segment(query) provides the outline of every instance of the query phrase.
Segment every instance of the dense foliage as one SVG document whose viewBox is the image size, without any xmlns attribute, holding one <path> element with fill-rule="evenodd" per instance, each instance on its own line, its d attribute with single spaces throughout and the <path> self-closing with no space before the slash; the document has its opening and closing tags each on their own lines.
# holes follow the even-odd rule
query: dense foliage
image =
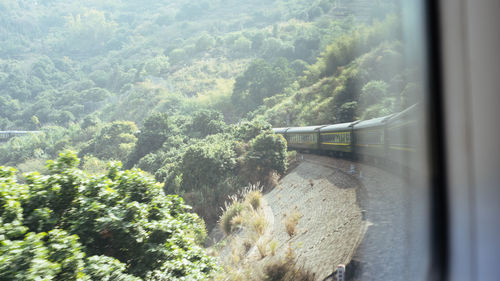
<svg viewBox="0 0 500 281">
<path fill-rule="evenodd" d="M 416 102 L 420 87 L 415 77 L 416 69 L 405 68 L 400 19 L 394 14 L 397 10 L 393 0 L 371 1 L 300 0 L 252 1 L 235 0 L 115 1 L 9 1 L 0 1 L 0 130 L 34 130 L 41 131 L 0 144 L 0 164 L 15 166 L 21 172 L 36 171 L 40 173 L 21 175 L 8 168 L 1 168 L 1 238 L 0 279 L 53 279 L 132 280 L 203 279 L 213 268 L 212 261 L 204 256 L 192 239 L 203 240 L 202 222 L 188 212 L 182 200 L 170 194 L 181 195 L 210 227 L 214 225 L 228 196 L 250 183 L 270 187 L 287 166 L 286 140 L 271 133 L 271 127 L 336 123 L 376 117 L 398 111 Z M 139 170 L 121 171 L 118 166 L 105 164 L 111 160 L 122 161 L 127 169 L 139 168 L 155 177 L 157 185 Z M 68 154 L 44 167 L 45 160 L 54 159 L 65 149 L 77 151 L 82 163 Z"/>
<path fill-rule="evenodd" d="M 418 83 L 418 67 L 408 68 L 404 67 L 404 60 L 413 58 L 403 55 L 403 46 L 404 42 L 400 37 L 400 19 L 392 14 L 382 21 L 377 21 L 371 26 L 363 26 L 338 38 L 328 46 L 315 63 L 307 67 L 302 76 L 278 95 L 265 99 L 262 105 L 250 115 L 256 118 L 267 120 L 275 126 L 298 125 L 313 125 L 349 122 L 356 120 L 378 117 L 402 110 L 418 101 L 421 90 Z"/>
<path fill-rule="evenodd" d="M 14 168 L 0 167 L 0 280 L 170 280 L 184 278 L 188 280 L 205 280 L 215 269 L 214 261 L 205 255 L 201 248 L 195 243 L 204 230 L 196 215 L 187 212 L 188 208 L 178 196 L 165 196 L 161 187 L 138 170 L 120 171 L 119 165 L 112 163 L 106 175 L 90 176 L 78 169 L 78 159 L 72 153 L 65 153 L 56 161 L 47 163 L 48 175 L 44 176 L 34 173 L 26 175 L 26 184 L 21 184 L 16 181 Z"/>
</svg>

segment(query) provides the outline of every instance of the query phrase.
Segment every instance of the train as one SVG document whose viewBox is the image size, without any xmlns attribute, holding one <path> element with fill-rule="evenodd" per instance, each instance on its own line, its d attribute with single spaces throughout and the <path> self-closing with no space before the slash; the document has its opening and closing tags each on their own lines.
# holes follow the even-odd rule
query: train
<svg viewBox="0 0 500 281">
<path fill-rule="evenodd" d="M 11 138 L 25 135 L 30 134 L 37 134 L 42 132 L 40 131 L 0 131 L 0 142 L 5 142 L 7 141 Z"/>
<path fill-rule="evenodd" d="M 407 160 L 416 157 L 420 149 L 416 134 L 422 124 L 419 112 L 421 104 L 415 104 L 400 112 L 372 119 L 335 124 L 300 127 L 289 127 L 273 128 L 273 132 L 284 137 L 289 149 L 326 154 L 369 162 L 391 164 L 411 168 L 413 161 Z"/>
</svg>

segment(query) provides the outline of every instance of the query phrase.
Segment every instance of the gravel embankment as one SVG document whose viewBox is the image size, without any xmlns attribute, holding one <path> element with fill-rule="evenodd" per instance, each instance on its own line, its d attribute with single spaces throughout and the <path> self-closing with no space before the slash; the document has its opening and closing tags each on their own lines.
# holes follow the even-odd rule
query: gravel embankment
<svg viewBox="0 0 500 281">
<path fill-rule="evenodd" d="M 405 219 L 407 215 L 407 195 L 404 183 L 394 175 L 374 167 L 336 158 L 304 154 L 300 164 L 279 182 L 279 186 L 264 195 L 264 209 L 268 224 L 265 236 L 277 242 L 278 248 L 274 257 L 268 256 L 262 259 L 254 246 L 241 263 L 263 266 L 279 257 L 283 258 L 291 248 L 296 256 L 298 264 L 315 273 L 317 280 L 323 280 L 333 272 L 338 264 L 349 264 L 347 275 L 349 281 L 396 280 L 410 280 L 405 262 L 408 255 L 406 246 L 409 240 Z M 302 216 L 297 225 L 297 233 L 290 238 L 285 229 L 285 217 L 296 211 Z M 227 258 L 231 250 L 227 246 L 220 258 Z M 351 165 L 355 166 L 354 176 L 350 173 Z M 237 235 L 246 235 L 244 230 Z"/>
<path fill-rule="evenodd" d="M 321 162 L 333 169 L 350 170 L 351 164 L 355 164 L 355 176 L 361 183 L 358 189 L 358 202 L 365 213 L 367 229 L 366 233 L 353 258 L 355 266 L 355 275 L 351 280 L 361 281 L 386 280 L 412 280 L 407 263 L 410 254 L 407 250 L 411 239 L 407 222 L 409 207 L 407 187 L 404 182 L 393 174 L 378 168 L 341 159 L 306 156 L 309 161 Z"/>
<path fill-rule="evenodd" d="M 321 280 L 332 274 L 338 264 L 348 263 L 352 258 L 362 238 L 366 224 L 362 221 L 361 210 L 358 205 L 356 191 L 359 187 L 359 181 L 354 177 L 344 172 L 340 169 L 336 169 L 317 159 L 329 160 L 327 157 L 313 156 L 306 155 L 295 168 L 279 181 L 279 185 L 264 196 L 263 207 L 268 226 L 264 238 L 277 244 L 277 249 L 274 256 L 270 255 L 261 258 L 256 246 L 253 246 L 239 263 L 249 265 L 254 270 L 261 271 L 268 264 L 278 260 L 284 260 L 286 255 L 292 250 L 298 265 L 314 273 L 317 280 Z M 226 246 L 219 251 L 219 259 L 225 263 L 234 261 L 233 254 L 234 241 L 241 241 L 248 238 L 249 232 L 243 229 L 226 238 Z M 285 228 L 285 218 L 294 213 L 300 214 L 300 218 L 296 227 L 296 233 L 291 238 Z"/>
</svg>

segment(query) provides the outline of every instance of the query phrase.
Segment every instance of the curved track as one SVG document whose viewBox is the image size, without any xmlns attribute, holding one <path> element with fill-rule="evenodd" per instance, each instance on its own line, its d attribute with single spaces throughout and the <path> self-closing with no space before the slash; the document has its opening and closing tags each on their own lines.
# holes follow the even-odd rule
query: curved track
<svg viewBox="0 0 500 281">
<path fill-rule="evenodd" d="M 406 263 L 407 257 L 410 253 L 406 252 L 407 246 L 410 240 L 407 223 L 408 197 L 407 190 L 404 182 L 393 174 L 378 168 L 342 159 L 312 155 L 304 155 L 304 160 L 320 164 L 330 168 L 334 171 L 340 171 L 359 181 L 356 191 L 358 205 L 363 210 L 365 226 L 359 234 L 362 238 L 347 269 L 347 275 L 349 280 L 371 281 L 376 280 L 410 280 L 410 269 Z M 354 165 L 354 174 L 351 175 L 352 165 Z"/>
</svg>

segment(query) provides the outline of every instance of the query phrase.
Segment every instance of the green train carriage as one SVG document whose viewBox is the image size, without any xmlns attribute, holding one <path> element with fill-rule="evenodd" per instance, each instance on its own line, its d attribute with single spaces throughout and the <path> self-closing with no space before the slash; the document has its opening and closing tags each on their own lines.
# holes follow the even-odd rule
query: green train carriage
<svg viewBox="0 0 500 281">
<path fill-rule="evenodd" d="M 349 122 L 347 123 L 342 123 L 338 124 L 330 125 L 323 127 L 319 130 L 320 146 L 321 150 L 327 152 L 331 152 L 334 154 L 343 156 L 346 154 L 351 154 L 353 151 L 353 125 L 358 122 Z"/>
<path fill-rule="evenodd" d="M 285 135 L 287 142 L 288 147 L 290 148 L 302 150 L 309 150 L 313 151 L 315 150 L 319 150 L 320 146 L 319 141 L 319 130 L 327 125 L 320 125 L 318 126 L 296 127 L 291 127 L 286 130 Z"/>
</svg>

